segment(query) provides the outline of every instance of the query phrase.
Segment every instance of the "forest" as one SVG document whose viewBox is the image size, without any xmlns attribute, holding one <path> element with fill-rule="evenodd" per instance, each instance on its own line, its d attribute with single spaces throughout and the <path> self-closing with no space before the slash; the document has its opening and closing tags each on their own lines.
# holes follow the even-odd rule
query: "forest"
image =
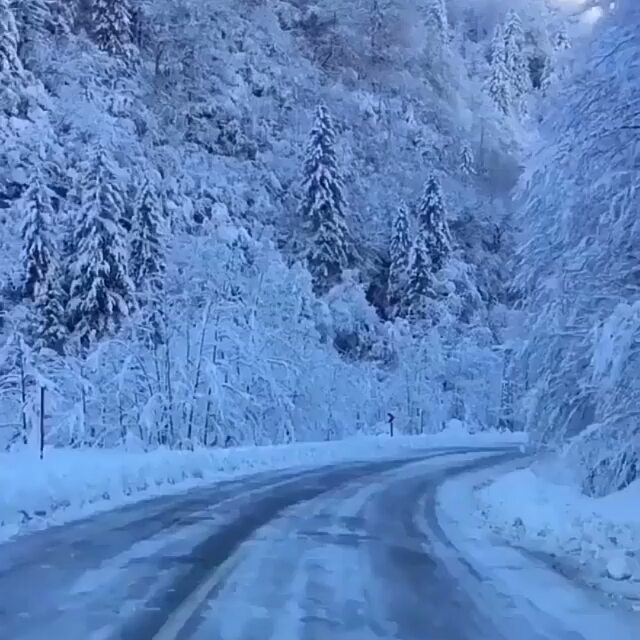
<svg viewBox="0 0 640 640">
<path fill-rule="evenodd" d="M 399 434 L 436 433 L 455 421 L 477 430 L 526 430 L 535 445 L 564 455 L 587 494 L 602 495 L 625 486 L 640 474 L 638 351 L 638 139 L 640 104 L 640 10 L 632 0 L 609 3 L 485 0 L 355 0 L 351 3 L 278 0 L 0 0 L 0 446 L 7 449 L 60 447 L 193 448 L 335 440 L 354 434 L 380 434 L 392 412 Z"/>
</svg>

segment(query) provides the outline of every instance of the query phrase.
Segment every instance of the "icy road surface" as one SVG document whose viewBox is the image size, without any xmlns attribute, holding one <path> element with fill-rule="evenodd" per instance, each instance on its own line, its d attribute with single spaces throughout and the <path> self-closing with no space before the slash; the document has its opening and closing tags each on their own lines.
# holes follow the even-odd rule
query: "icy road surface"
<svg viewBox="0 0 640 640">
<path fill-rule="evenodd" d="M 482 469 L 516 456 L 513 450 L 479 449 L 439 449 L 401 460 L 332 466 L 305 472 L 266 473 L 164 498 L 155 499 L 20 538 L 0 547 L 0 639 L 8 640 L 304 640 L 584 640 L 571 629 L 571 610 L 560 618 L 516 606 L 507 593 L 497 593 L 490 579 L 465 562 L 438 523 L 435 497 L 438 486 L 464 472 Z M 450 571 L 453 557 L 458 567 Z"/>
</svg>

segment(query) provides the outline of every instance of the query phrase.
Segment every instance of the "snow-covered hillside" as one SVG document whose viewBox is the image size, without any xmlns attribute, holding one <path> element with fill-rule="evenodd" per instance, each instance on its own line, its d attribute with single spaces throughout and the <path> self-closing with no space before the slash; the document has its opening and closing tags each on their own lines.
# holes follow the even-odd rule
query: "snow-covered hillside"
<svg viewBox="0 0 640 640">
<path fill-rule="evenodd" d="M 232 445 L 331 439 L 358 432 L 371 432 L 393 412 L 399 432 L 437 431 L 452 417 L 480 427 L 513 426 L 502 342 L 510 298 L 507 262 L 514 251 L 508 192 L 519 176 L 521 143 L 537 101 L 553 80 L 563 34 L 542 3 L 517 5 L 521 15 L 499 2 L 484 2 L 476 10 L 453 0 L 365 0 L 314 4 L 300 0 L 182 0 L 0 1 L 0 71 L 2 78 L 0 171 L 1 275 L 0 401 L 3 445 L 45 441 L 51 444 L 113 446 L 136 437 L 145 445 Z"/>
<path fill-rule="evenodd" d="M 610 14 L 595 26 L 588 45 L 577 49 L 572 69 L 551 99 L 541 127 L 539 143 L 533 148 L 518 192 L 521 234 L 517 285 L 525 303 L 520 335 L 515 339 L 520 355 L 517 366 L 523 390 L 520 415 L 536 441 L 556 448 L 570 442 L 564 453 L 567 466 L 575 472 L 575 480 L 587 494 L 601 496 L 629 485 L 640 476 L 640 454 L 638 348 L 640 334 L 638 256 L 640 226 L 637 221 L 639 180 L 638 153 L 640 58 L 640 9 L 635 1 L 618 2 Z"/>
</svg>

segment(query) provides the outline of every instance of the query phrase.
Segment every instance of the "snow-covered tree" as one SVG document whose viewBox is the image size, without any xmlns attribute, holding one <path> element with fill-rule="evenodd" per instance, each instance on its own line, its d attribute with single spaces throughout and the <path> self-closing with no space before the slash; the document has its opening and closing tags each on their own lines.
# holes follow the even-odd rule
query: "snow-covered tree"
<svg viewBox="0 0 640 640">
<path fill-rule="evenodd" d="M 78 4 L 77 0 L 51 0 L 49 4 L 51 16 L 51 23 L 55 34 L 59 36 L 67 36 L 72 33 L 76 24 L 78 9 Z"/>
<path fill-rule="evenodd" d="M 434 288 L 434 266 L 431 261 L 429 250 L 426 244 L 424 234 L 419 232 L 412 248 L 406 290 L 402 303 L 404 315 L 417 320 L 433 317 L 434 313 L 434 302 L 437 297 Z"/>
<path fill-rule="evenodd" d="M 56 269 L 56 259 L 53 234 L 51 195 L 48 186 L 39 172 L 35 172 L 28 187 L 19 203 L 19 211 L 23 218 L 22 235 L 22 264 L 23 276 L 22 287 L 23 295 L 32 301 L 37 299 L 41 290 L 49 278 L 49 272 Z"/>
<path fill-rule="evenodd" d="M 131 247 L 130 270 L 131 276 L 137 291 L 143 298 L 149 295 L 157 294 L 162 289 L 162 280 L 165 268 L 163 215 L 162 206 L 154 187 L 147 178 L 140 187 L 134 206 L 131 233 Z"/>
<path fill-rule="evenodd" d="M 549 92 L 556 79 L 556 75 L 553 68 L 553 63 L 550 57 L 546 57 L 544 65 L 540 79 L 540 90 L 543 95 L 548 95 Z"/>
<path fill-rule="evenodd" d="M 50 4 L 45 0 L 11 0 L 11 8 L 14 14 L 19 34 L 19 53 L 23 59 L 29 56 L 31 47 L 38 42 L 42 42 L 47 34 L 47 27 L 51 19 Z"/>
<path fill-rule="evenodd" d="M 20 39 L 14 14 L 9 5 L 8 0 L 0 0 L 0 86 L 4 87 L 9 86 L 19 79 L 23 77 L 24 71 L 22 63 L 18 55 L 18 50 Z"/>
<path fill-rule="evenodd" d="M 80 187 L 81 204 L 74 234 L 75 253 L 71 265 L 72 277 L 69 306 L 72 325 L 83 346 L 88 346 L 106 335 L 113 333 L 135 308 L 134 286 L 129 277 L 127 267 L 128 258 L 124 233 L 120 220 L 124 207 L 122 195 L 117 183 L 117 175 L 105 150 L 101 146 L 86 167 Z"/>
<path fill-rule="evenodd" d="M 556 51 L 563 51 L 567 50 L 571 48 L 571 42 L 569 37 L 565 28 L 561 25 L 556 34 L 553 42 L 553 46 Z"/>
<path fill-rule="evenodd" d="M 515 365 L 527 381 L 527 395 L 517 406 L 516 417 L 525 423 L 532 441 L 562 448 L 570 442 L 564 462 L 581 481 L 583 490 L 598 496 L 625 487 L 640 476 L 640 431 L 637 424 L 640 401 L 640 305 L 638 301 L 640 229 L 640 173 L 637 162 L 638 113 L 640 6 L 635 0 L 620 0 L 609 18 L 601 24 L 584 56 L 574 61 L 570 73 L 564 80 L 559 100 L 551 100 L 535 155 L 531 158 L 516 210 L 522 233 L 514 282 L 523 295 L 521 345 Z"/>
<path fill-rule="evenodd" d="M 370 54 L 372 59 L 379 59 L 382 53 L 383 45 L 383 37 L 385 22 L 385 18 L 386 0 L 371 0 L 369 19 L 369 38 Z"/>
<path fill-rule="evenodd" d="M 449 35 L 449 25 L 445 0 L 429 0 L 426 7 L 426 15 L 427 25 L 436 33 L 440 35 L 442 42 L 447 42 Z"/>
<path fill-rule="evenodd" d="M 472 148 L 468 143 L 463 143 L 462 148 L 460 154 L 460 170 L 462 174 L 467 176 L 475 174 L 475 160 Z"/>
<path fill-rule="evenodd" d="M 507 116 L 510 112 L 512 102 L 510 74 L 507 66 L 505 40 L 502 27 L 498 24 L 495 29 L 491 51 L 491 67 L 488 85 L 488 92 L 494 103 L 500 112 Z"/>
<path fill-rule="evenodd" d="M 350 265 L 354 256 L 352 243 L 345 216 L 345 200 L 343 194 L 343 181 L 338 166 L 335 148 L 335 132 L 330 114 L 325 106 L 319 106 L 316 112 L 315 122 L 311 132 L 303 170 L 302 199 L 299 212 L 307 237 L 307 263 L 317 291 L 325 291 L 341 280 L 343 271 Z"/>
<path fill-rule="evenodd" d="M 57 264 L 55 268 L 50 269 L 45 280 L 42 284 L 35 300 L 34 345 L 36 349 L 43 348 L 50 349 L 60 354 L 64 352 L 65 343 L 68 338 L 65 310 L 63 305 L 64 295 L 60 282 L 61 275 Z"/>
<path fill-rule="evenodd" d="M 451 236 L 447 219 L 447 214 L 440 182 L 436 175 L 432 174 L 427 182 L 417 209 L 420 243 L 427 251 L 429 258 L 429 262 L 434 271 L 439 271 L 443 266 L 451 251 Z"/>
<path fill-rule="evenodd" d="M 93 0 L 92 23 L 94 39 L 99 47 L 111 55 L 124 59 L 130 58 L 134 53 L 130 0 Z"/>
<path fill-rule="evenodd" d="M 524 48 L 525 42 L 523 26 L 520 17 L 516 11 L 510 10 L 507 15 L 504 31 L 504 56 L 506 68 L 508 73 L 511 90 L 511 95 L 513 99 L 520 99 L 530 91 L 531 82 L 527 59 Z"/>
<path fill-rule="evenodd" d="M 390 306 L 395 306 L 401 301 L 407 281 L 409 265 L 411 245 L 409 238 L 409 231 L 408 208 L 403 202 L 398 208 L 394 218 L 390 246 L 390 260 L 388 284 L 388 299 Z"/>
</svg>

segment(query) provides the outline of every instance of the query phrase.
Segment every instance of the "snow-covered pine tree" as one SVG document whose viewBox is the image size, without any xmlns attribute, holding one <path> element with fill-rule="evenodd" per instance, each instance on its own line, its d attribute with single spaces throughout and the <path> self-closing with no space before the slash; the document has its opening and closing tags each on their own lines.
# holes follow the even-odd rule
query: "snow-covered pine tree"
<svg viewBox="0 0 640 640">
<path fill-rule="evenodd" d="M 412 248 L 406 290 L 401 305 L 405 316 L 416 320 L 425 319 L 433 316 L 433 305 L 436 295 L 434 289 L 433 274 L 434 268 L 431 262 L 428 248 L 425 241 L 425 234 L 420 230 Z"/>
<path fill-rule="evenodd" d="M 402 299 L 407 282 L 411 247 L 409 236 L 409 231 L 408 208 L 403 202 L 398 208 L 394 218 L 390 246 L 390 262 L 387 292 L 388 302 L 390 307 L 394 307 L 398 305 Z"/>
<path fill-rule="evenodd" d="M 76 23 L 78 11 L 78 5 L 77 0 L 50 0 L 49 4 L 51 15 L 51 22 L 54 33 L 58 36 L 67 36 L 73 33 Z"/>
<path fill-rule="evenodd" d="M 545 60 L 543 69 L 541 74 L 540 83 L 540 90 L 543 95 L 548 95 L 552 85 L 553 85 L 555 78 L 555 73 L 553 67 L 553 63 L 550 57 L 547 57 Z"/>
<path fill-rule="evenodd" d="M 49 189 L 40 173 L 36 171 L 27 189 L 19 202 L 19 208 L 23 218 L 22 235 L 22 268 L 23 272 L 22 291 L 25 298 L 35 301 L 39 295 L 40 290 L 48 280 L 49 272 L 56 269 L 56 255 L 52 230 L 52 212 L 51 196 Z"/>
<path fill-rule="evenodd" d="M 555 36 L 553 44 L 555 51 L 563 51 L 567 50 L 571 48 L 571 42 L 567 33 L 566 29 L 561 25 Z"/>
<path fill-rule="evenodd" d="M 474 156 L 473 151 L 468 143 L 463 143 L 460 155 L 460 170 L 462 174 L 467 176 L 475 174 L 475 160 Z"/>
<path fill-rule="evenodd" d="M 18 53 L 23 60 L 29 57 L 31 47 L 37 42 L 41 42 L 47 33 L 47 25 L 51 20 L 51 16 L 49 3 L 45 0 L 11 0 L 10 5 L 14 15 L 19 34 Z"/>
<path fill-rule="evenodd" d="M 531 85 L 531 80 L 524 48 L 525 42 L 523 26 L 520 17 L 517 12 L 512 9 L 507 14 L 504 31 L 504 51 L 505 63 L 509 77 L 512 98 L 520 99 L 530 91 Z"/>
<path fill-rule="evenodd" d="M 432 174 L 427 182 L 421 199 L 417 208 L 418 223 L 419 227 L 418 234 L 421 239 L 421 245 L 425 247 L 429 257 L 429 262 L 435 272 L 440 271 L 451 251 L 451 236 L 447 220 L 447 215 L 440 183 L 436 175 Z"/>
<path fill-rule="evenodd" d="M 382 39 L 381 37 L 384 29 L 384 17 L 383 0 L 371 0 L 369 20 L 369 29 L 370 51 L 371 59 L 378 60 L 381 53 Z"/>
<path fill-rule="evenodd" d="M 343 194 L 343 181 L 338 167 L 335 149 L 335 133 L 331 117 L 325 106 L 318 106 L 314 124 L 311 132 L 303 170 L 302 197 L 299 213 L 307 238 L 306 258 L 316 292 L 325 292 L 340 281 L 344 270 L 354 261 L 355 255 L 344 212 L 346 206 Z"/>
<path fill-rule="evenodd" d="M 132 16 L 130 4 L 130 0 L 93 0 L 92 23 L 94 38 L 99 48 L 116 57 L 123 59 L 128 59 L 132 57 L 134 51 L 132 25 Z"/>
<path fill-rule="evenodd" d="M 9 87 L 17 80 L 21 79 L 24 74 L 24 69 L 21 61 L 18 55 L 18 50 L 20 38 L 16 23 L 14 14 L 9 5 L 8 0 L 0 0 L 0 87 Z"/>
<path fill-rule="evenodd" d="M 72 275 L 69 306 L 71 323 L 82 345 L 86 347 L 118 329 L 121 323 L 136 308 L 134 287 L 127 270 L 128 257 L 123 229 L 119 222 L 124 208 L 123 198 L 117 184 L 116 173 L 106 152 L 102 147 L 98 147 L 94 157 L 87 163 L 80 187 L 81 204 L 74 232 L 74 246 L 76 253 L 73 257 L 71 267 Z"/>
<path fill-rule="evenodd" d="M 426 8 L 426 18 L 427 24 L 435 33 L 439 34 L 443 43 L 448 41 L 449 37 L 449 25 L 445 0 L 430 0 Z"/>
<path fill-rule="evenodd" d="M 34 330 L 35 336 L 35 349 L 48 348 L 60 354 L 64 354 L 64 347 L 68 336 L 65 313 L 63 302 L 63 293 L 60 283 L 60 273 L 57 266 L 48 271 L 46 279 L 41 285 L 35 300 L 36 317 Z"/>
<path fill-rule="evenodd" d="M 162 289 L 163 275 L 165 271 L 164 234 L 162 215 L 162 206 L 157 195 L 156 190 L 149 180 L 145 179 L 140 187 L 134 204 L 131 237 L 130 273 L 139 296 L 144 301 L 151 296 L 156 296 Z"/>
<path fill-rule="evenodd" d="M 488 84 L 488 92 L 499 111 L 505 115 L 509 115 L 512 102 L 510 77 L 506 62 L 506 57 L 504 33 L 500 23 L 496 27 L 492 43 L 491 52 L 491 71 Z"/>
</svg>

